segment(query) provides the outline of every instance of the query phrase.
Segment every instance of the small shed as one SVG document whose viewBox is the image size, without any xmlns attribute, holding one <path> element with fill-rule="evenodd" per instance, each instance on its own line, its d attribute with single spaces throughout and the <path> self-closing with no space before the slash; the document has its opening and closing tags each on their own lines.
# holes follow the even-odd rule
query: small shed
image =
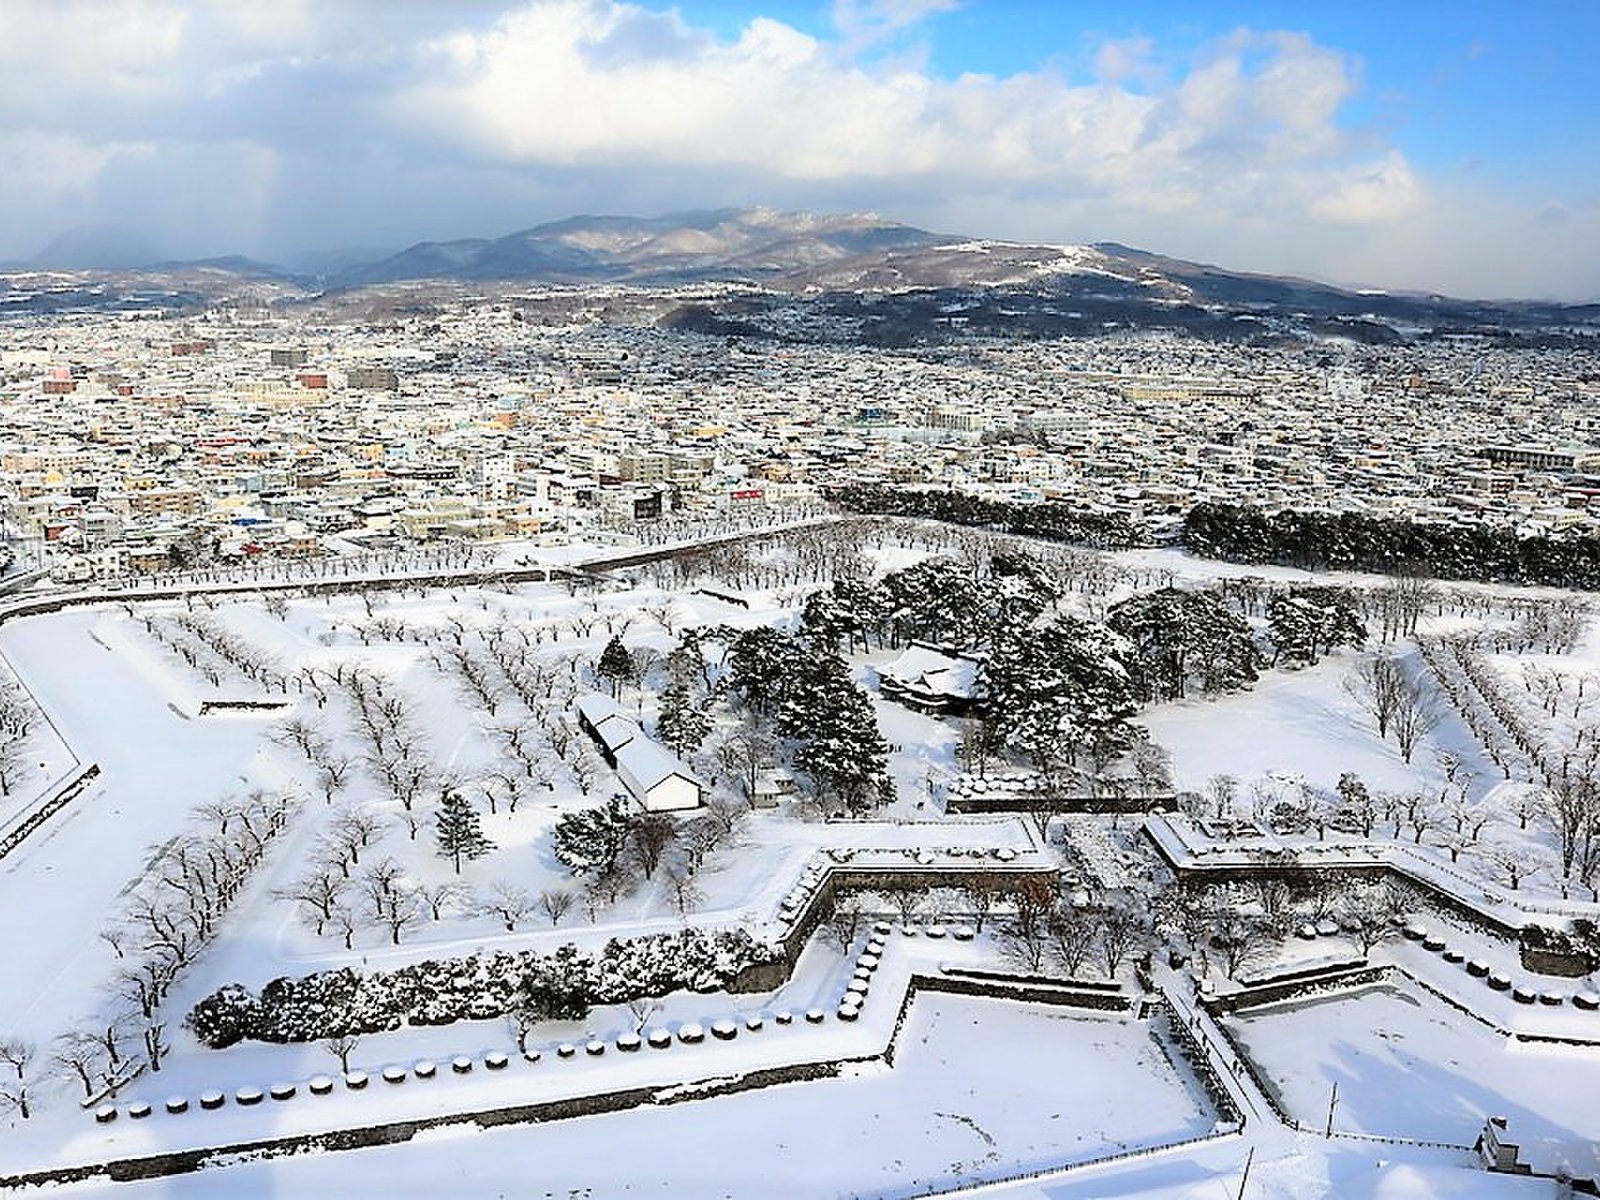
<svg viewBox="0 0 1600 1200">
<path fill-rule="evenodd" d="M 579 698 L 576 704 L 581 727 L 597 744 L 605 760 L 617 773 L 630 795 L 645 811 L 682 811 L 699 807 L 703 801 L 704 787 L 686 764 L 669 750 L 645 734 L 636 721 L 626 715 L 614 700 L 598 693 L 589 693 Z"/>
</svg>

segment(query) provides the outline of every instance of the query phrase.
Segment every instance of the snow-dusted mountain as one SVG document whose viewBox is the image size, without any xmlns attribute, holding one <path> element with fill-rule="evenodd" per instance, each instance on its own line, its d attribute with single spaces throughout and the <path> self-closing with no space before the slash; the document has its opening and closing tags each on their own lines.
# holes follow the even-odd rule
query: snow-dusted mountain
<svg viewBox="0 0 1600 1200">
<path fill-rule="evenodd" d="M 603 284 L 670 286 L 729 282 L 756 285 L 762 293 L 697 304 L 663 319 L 708 332 L 795 335 L 794 319 L 762 324 L 767 310 L 812 314 L 851 328 L 865 320 L 853 310 L 869 300 L 879 306 L 862 328 L 895 344 L 953 335 L 947 304 L 960 303 L 960 328 L 993 336 L 1072 336 L 1111 326 L 1185 329 L 1202 336 L 1236 337 L 1268 329 L 1390 341 L 1417 329 L 1542 330 L 1559 337 L 1600 324 L 1600 305 L 1455 300 L 1437 295 L 1350 289 L 1293 277 L 1240 272 L 1105 242 L 1086 245 L 1033 244 L 932 233 L 870 213 L 820 214 L 749 208 L 692 211 L 658 217 L 574 216 L 501 237 L 422 242 L 396 254 L 366 258 L 348 251 L 294 273 L 238 258 L 165 263 L 132 271 L 93 270 L 91 248 L 123 260 L 129 249 L 101 238 L 54 249 L 79 268 L 47 286 L 0 271 L 0 294 L 22 290 L 10 311 L 47 311 L 63 307 L 112 307 L 164 286 L 173 293 L 164 306 L 222 302 L 262 292 L 360 304 L 364 288 L 394 283 Z"/>
<path fill-rule="evenodd" d="M 665 282 L 714 279 L 756 279 L 943 240 L 937 235 L 870 214 L 819 215 L 755 208 L 695 211 L 654 218 L 615 216 L 579 216 L 538 226 L 499 238 L 420 243 L 388 258 L 349 269 L 335 278 L 336 285 L 351 286 L 424 278 L 483 280 L 532 279 L 553 282 Z"/>
</svg>

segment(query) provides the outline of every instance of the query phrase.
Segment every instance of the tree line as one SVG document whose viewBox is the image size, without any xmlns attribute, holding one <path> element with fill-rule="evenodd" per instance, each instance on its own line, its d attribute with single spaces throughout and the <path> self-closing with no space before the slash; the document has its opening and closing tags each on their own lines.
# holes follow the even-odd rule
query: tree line
<svg viewBox="0 0 1600 1200">
<path fill-rule="evenodd" d="M 1451 524 L 1361 514 L 1293 510 L 1269 511 L 1248 505 L 1206 501 L 1195 505 L 1184 518 L 1184 546 L 1197 555 L 1237 562 L 1294 566 L 1309 570 L 1355 570 L 1388 573 L 1419 572 L 1446 579 L 1600 590 L 1600 538 L 1586 535 L 1523 535 L 1513 528 L 1480 522 Z"/>
</svg>

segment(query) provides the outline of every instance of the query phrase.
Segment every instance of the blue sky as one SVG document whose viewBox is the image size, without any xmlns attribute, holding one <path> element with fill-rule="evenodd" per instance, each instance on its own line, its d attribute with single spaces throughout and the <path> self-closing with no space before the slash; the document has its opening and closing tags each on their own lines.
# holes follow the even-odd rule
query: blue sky
<svg viewBox="0 0 1600 1200">
<path fill-rule="evenodd" d="M 421 239 L 498 234 L 579 211 L 648 212 L 739 204 L 830 210 L 870 209 L 942 232 L 1057 242 L 1115 240 L 1246 269 L 1307 274 L 1344 283 L 1485 294 L 1600 298 L 1600 85 L 1590 60 L 1600 39 L 1600 1 L 1372 0 L 1077 3 L 1069 0 L 443 0 L 0 0 L 0 209 L 0 259 L 24 257 L 73 225 L 128 227 L 172 255 L 243 252 L 282 260 L 308 250 L 354 245 L 391 249 Z"/>
<path fill-rule="evenodd" d="M 1239 28 L 1303 30 L 1316 41 L 1359 57 L 1365 88 L 1341 116 L 1342 124 L 1380 129 L 1405 146 L 1413 160 L 1439 170 L 1491 170 L 1514 182 L 1526 172 L 1595 187 L 1600 180 L 1600 136 L 1595 127 L 1600 94 L 1600 0 L 1316 0 L 1261 2 L 1123 0 L 1093 5 L 1063 0 L 970 0 L 956 8 L 932 12 L 898 40 L 926 51 L 931 70 L 950 77 L 967 71 L 1003 75 L 1054 67 L 1070 77 L 1091 78 L 1095 48 L 1109 40 L 1148 38 L 1156 60 L 1175 68 L 1207 44 Z M 782 0 L 758 5 L 742 0 L 691 0 L 678 6 L 685 16 L 734 38 L 754 14 L 770 15 L 821 38 L 833 28 L 831 5 L 812 0 Z"/>
</svg>

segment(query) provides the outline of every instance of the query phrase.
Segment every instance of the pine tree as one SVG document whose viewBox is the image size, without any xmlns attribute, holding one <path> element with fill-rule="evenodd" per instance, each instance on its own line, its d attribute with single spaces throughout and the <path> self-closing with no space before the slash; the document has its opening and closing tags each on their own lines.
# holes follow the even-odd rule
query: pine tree
<svg viewBox="0 0 1600 1200">
<path fill-rule="evenodd" d="M 494 843 L 483 834 L 479 815 L 459 791 L 445 791 L 436 819 L 439 854 L 453 860 L 455 872 L 460 874 L 463 860 L 475 860 L 494 850 Z"/>
<path fill-rule="evenodd" d="M 597 673 L 610 683 L 613 699 L 619 695 L 621 684 L 633 680 L 635 672 L 634 660 L 621 641 L 620 636 L 614 635 L 604 648 L 596 666 Z"/>
<path fill-rule="evenodd" d="M 626 840 L 633 818 L 621 799 L 614 797 L 606 805 L 565 813 L 558 820 L 553 831 L 553 850 L 555 857 L 577 876 L 591 871 L 602 873 L 614 863 Z"/>
<path fill-rule="evenodd" d="M 1191 677 L 1207 692 L 1218 692 L 1247 686 L 1255 681 L 1258 656 L 1247 622 L 1211 593 L 1167 588 L 1135 596 L 1114 606 L 1107 615 L 1107 626 L 1130 643 L 1122 657 L 1138 698 L 1147 702 L 1183 698 Z"/>
<path fill-rule="evenodd" d="M 656 731 L 658 739 L 680 757 L 701 745 L 711 728 L 711 721 L 704 709 L 692 704 L 688 682 L 684 679 L 674 677 L 662 692 Z"/>
</svg>

